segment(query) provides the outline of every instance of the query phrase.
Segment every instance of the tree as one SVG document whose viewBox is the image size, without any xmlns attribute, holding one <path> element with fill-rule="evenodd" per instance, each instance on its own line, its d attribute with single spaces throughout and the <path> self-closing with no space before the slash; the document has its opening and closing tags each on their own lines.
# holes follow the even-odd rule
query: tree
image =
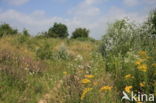
<svg viewBox="0 0 156 103">
<path fill-rule="evenodd" d="M 23 35 L 27 36 L 31 36 L 30 35 L 27 29 L 24 28 L 23 33 Z"/>
<path fill-rule="evenodd" d="M 72 37 L 70 38 L 88 38 L 89 34 L 89 30 L 85 28 L 78 28 L 72 33 Z"/>
<path fill-rule="evenodd" d="M 66 25 L 61 23 L 54 23 L 53 27 L 51 27 L 48 31 L 48 36 L 51 37 L 58 38 L 56 37 L 62 38 L 66 38 L 69 34 L 68 33 L 68 29 Z"/>
<path fill-rule="evenodd" d="M 3 24 L 1 25 L 0 26 L 0 37 L 7 35 L 13 35 L 18 33 L 17 29 L 13 29 L 12 26 L 11 28 L 9 24 Z"/>
</svg>

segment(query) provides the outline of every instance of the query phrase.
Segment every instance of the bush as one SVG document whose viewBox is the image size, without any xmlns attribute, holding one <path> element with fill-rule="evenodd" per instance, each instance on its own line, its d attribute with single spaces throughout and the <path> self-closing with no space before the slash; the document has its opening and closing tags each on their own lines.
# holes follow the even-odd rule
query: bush
<svg viewBox="0 0 156 103">
<path fill-rule="evenodd" d="M 151 10 L 150 16 L 148 18 L 148 22 L 147 23 L 152 26 L 152 34 L 155 34 L 156 36 L 156 10 L 155 8 L 152 12 Z"/>
<path fill-rule="evenodd" d="M 12 26 L 11 28 L 9 24 L 3 24 L 1 25 L 0 26 L 0 37 L 8 35 L 14 35 L 18 33 L 17 29 L 13 29 Z"/>
<path fill-rule="evenodd" d="M 136 29 L 132 27 L 134 26 L 128 22 L 129 21 L 123 19 L 123 20 L 116 21 L 114 24 L 110 25 L 110 26 L 107 32 L 103 37 L 103 42 L 100 49 L 102 54 L 106 57 L 109 57 L 111 55 L 117 55 L 115 56 L 122 54 L 120 55 L 125 55 L 133 46 L 133 41 L 135 37 L 135 36 L 131 34 L 134 34 L 135 30 Z"/>
<path fill-rule="evenodd" d="M 48 37 L 52 37 L 56 38 L 60 37 L 58 38 L 66 38 L 69 34 L 68 33 L 68 29 L 66 25 L 64 24 L 58 23 L 54 23 L 53 27 L 51 27 L 48 31 Z"/>
<path fill-rule="evenodd" d="M 78 28 L 72 33 L 72 37 L 70 38 L 88 38 L 89 34 L 89 30 L 88 30 L 85 28 Z"/>
<path fill-rule="evenodd" d="M 83 41 L 89 41 L 94 42 L 97 41 L 93 38 L 89 38 L 91 37 L 87 38 L 79 37 L 80 38 L 76 38 L 76 40 Z"/>
<path fill-rule="evenodd" d="M 17 44 L 20 45 L 18 44 L 23 44 L 24 43 L 30 39 L 29 36 L 25 35 L 18 35 L 16 41 L 17 39 Z"/>
<path fill-rule="evenodd" d="M 63 59 L 64 60 L 69 59 L 69 55 L 67 51 L 67 48 L 65 46 L 61 46 L 57 52 L 58 59 Z"/>
<path fill-rule="evenodd" d="M 30 35 L 27 29 L 24 29 L 23 31 L 23 35 L 27 36 L 31 36 Z"/>
<path fill-rule="evenodd" d="M 36 56 L 42 60 L 48 59 L 52 59 L 53 57 L 53 53 L 51 49 L 49 44 L 45 43 L 47 44 L 44 44 L 44 46 L 40 48 L 36 51 Z"/>
<path fill-rule="evenodd" d="M 156 59 L 156 55 L 155 51 L 156 43 L 155 39 L 153 36 L 153 32 L 151 32 L 152 28 L 151 29 L 151 25 L 147 24 L 146 23 L 141 26 L 137 27 L 137 26 L 131 23 L 130 23 L 126 20 L 119 20 L 110 26 L 107 32 L 104 36 L 102 42 L 103 42 L 100 47 L 100 50 L 106 62 L 105 64 L 107 71 L 111 73 L 114 78 L 116 86 L 118 90 L 122 91 L 121 89 L 125 90 L 126 87 L 132 87 L 131 89 L 136 92 L 144 93 L 151 94 L 149 93 L 154 93 L 154 89 L 155 85 L 154 83 L 156 76 L 154 73 L 156 71 L 154 70 L 155 66 L 153 66 Z"/>
</svg>

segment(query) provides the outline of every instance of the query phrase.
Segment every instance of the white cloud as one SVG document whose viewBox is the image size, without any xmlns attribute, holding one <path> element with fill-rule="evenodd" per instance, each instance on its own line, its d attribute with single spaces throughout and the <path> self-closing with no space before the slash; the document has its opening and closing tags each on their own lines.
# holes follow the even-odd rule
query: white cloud
<svg viewBox="0 0 156 103">
<path fill-rule="evenodd" d="M 138 0 L 123 0 L 124 3 L 129 6 L 134 6 L 138 5 L 139 1 L 138 3 Z"/>
<path fill-rule="evenodd" d="M 116 19 L 120 19 L 125 17 L 129 17 L 131 19 L 136 21 L 137 22 L 141 22 L 143 21 L 145 16 L 140 15 L 137 13 L 128 13 L 125 11 L 121 9 L 114 7 L 108 11 L 109 12 L 105 14 L 98 17 L 97 16 L 93 16 L 93 18 L 88 17 L 84 18 L 81 15 L 77 16 L 73 16 L 72 18 L 64 19 L 66 18 L 56 17 L 52 17 L 50 18 L 46 17 L 46 13 L 44 11 L 40 10 L 35 11 L 30 14 L 27 14 L 23 13 L 13 10 L 8 10 L 4 12 L 4 11 L 0 13 L 0 20 L 7 23 L 11 24 L 11 26 L 12 26 L 19 29 L 21 31 L 24 29 L 22 28 L 27 28 L 33 34 L 35 34 L 39 32 L 48 30 L 49 27 L 53 25 L 54 22 L 61 22 L 65 24 L 69 27 L 69 32 L 71 33 L 75 28 L 80 27 L 85 27 L 90 29 L 91 36 L 96 38 L 99 39 L 105 32 L 107 27 L 107 23 L 109 23 L 115 21 Z"/>
<path fill-rule="evenodd" d="M 18 5 L 16 6 L 21 5 L 27 3 L 29 0 L 1 0 L 8 3 L 12 5 Z"/>
<path fill-rule="evenodd" d="M 94 6 L 94 4 L 101 2 L 102 0 L 85 0 L 79 4 L 68 12 L 73 15 L 74 14 L 76 16 L 80 16 L 80 15 L 84 17 L 85 16 L 95 16 L 99 14 L 100 14 L 100 9 Z M 104 0 L 105 1 L 107 0 Z"/>
<path fill-rule="evenodd" d="M 152 4 L 156 4 L 156 0 L 144 0 L 144 2 Z"/>
<path fill-rule="evenodd" d="M 122 9 L 116 7 L 112 7 L 111 9 L 104 13 L 99 8 L 94 5 L 96 3 L 100 3 L 104 2 L 104 3 L 108 0 L 84 0 L 86 1 L 82 2 L 75 7 L 71 10 L 69 11 L 70 15 L 80 24 L 78 26 L 86 27 L 90 29 L 91 31 L 91 36 L 93 37 L 100 38 L 102 34 L 103 35 L 106 30 L 107 26 L 107 24 L 114 21 L 118 19 L 123 19 L 121 18 L 127 17 L 139 23 L 143 22 L 144 18 L 145 20 L 145 15 L 140 15 L 139 13 L 129 12 L 126 11 Z"/>
<path fill-rule="evenodd" d="M 52 26 L 54 22 L 60 22 L 65 24 L 69 27 L 69 31 L 70 33 L 77 27 L 82 26 L 80 22 L 81 21 L 77 21 L 75 18 L 69 19 L 67 19 L 59 17 L 49 17 L 51 18 L 46 17 L 45 12 L 41 10 L 41 11 L 39 10 L 35 11 L 30 14 L 27 14 L 19 12 L 15 10 L 6 10 L 8 11 L 4 11 L 0 13 L 0 21 L 1 19 L 0 23 L 8 23 L 15 28 L 19 29 L 20 32 L 21 30 L 22 32 L 23 28 L 27 28 L 30 32 L 30 33 L 34 35 L 35 34 L 41 32 L 49 30 L 47 29 Z"/>
<path fill-rule="evenodd" d="M 62 21 L 62 18 L 56 17 L 51 18 L 47 18 L 43 17 L 46 15 L 42 14 L 36 15 L 36 11 L 31 14 L 26 14 L 19 12 L 18 12 L 14 10 L 9 10 L 5 12 L 2 12 L 0 15 L 0 20 L 4 22 L 8 23 L 15 27 L 16 27 L 21 30 L 24 28 L 28 28 L 31 32 L 31 33 L 35 34 L 36 33 L 47 29 L 50 25 L 52 23 L 56 21 Z M 39 12 L 38 10 L 37 12 Z"/>
<path fill-rule="evenodd" d="M 149 4 L 152 5 L 156 5 L 156 0 L 123 0 L 123 3 L 128 6 L 136 6 L 141 4 L 145 4 L 145 5 Z"/>
<path fill-rule="evenodd" d="M 122 19 L 126 17 L 127 17 L 132 21 L 130 22 L 141 23 L 145 20 L 146 16 L 147 15 L 142 15 L 138 13 L 131 12 L 127 12 L 124 10 L 116 7 L 112 7 L 108 12 L 108 13 L 105 14 L 98 18 L 97 19 L 96 21 L 93 21 L 88 24 L 88 26 L 92 31 L 91 30 L 91 34 L 93 37 L 100 38 L 103 34 L 104 36 L 104 34 L 106 31 L 109 23 L 112 23 L 116 21 L 117 20 Z"/>
<path fill-rule="evenodd" d="M 132 12 L 128 12 L 122 9 L 115 7 L 113 7 L 106 12 L 104 14 L 99 8 L 94 5 L 95 4 L 107 1 L 108 0 L 85 0 L 73 8 L 68 12 L 70 18 L 54 17 L 47 17 L 45 12 L 42 10 L 38 10 L 33 12 L 29 14 L 22 13 L 14 10 L 9 10 L 1 12 L 0 13 L 0 20 L 8 23 L 15 27 L 16 27 L 21 30 L 24 28 L 25 28 L 29 29 L 32 34 L 36 34 L 36 33 L 48 30 L 49 27 L 53 25 L 54 22 L 61 22 L 65 24 L 69 27 L 69 32 L 71 33 L 75 28 L 80 27 L 85 27 L 89 29 L 90 29 L 90 35 L 95 38 L 100 39 L 101 36 L 105 33 L 107 28 L 107 24 L 112 22 L 118 19 L 123 19 L 121 18 L 127 17 L 135 21 L 140 23 L 144 21 L 146 16 L 146 15 L 140 13 Z"/>
</svg>

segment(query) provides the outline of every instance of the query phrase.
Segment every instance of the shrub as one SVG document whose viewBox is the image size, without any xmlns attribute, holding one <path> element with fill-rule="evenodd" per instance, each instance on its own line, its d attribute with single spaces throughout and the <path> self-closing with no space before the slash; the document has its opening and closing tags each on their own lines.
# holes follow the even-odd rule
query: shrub
<svg viewBox="0 0 156 103">
<path fill-rule="evenodd" d="M 48 37 L 52 37 L 56 38 L 60 37 L 58 38 L 66 38 L 69 34 L 68 33 L 68 29 L 66 25 L 61 23 L 54 23 L 53 27 L 51 27 L 48 31 Z"/>
<path fill-rule="evenodd" d="M 134 36 L 135 28 L 133 28 L 133 25 L 128 22 L 129 21 L 123 19 L 123 20 L 116 21 L 114 24 L 110 25 L 110 27 L 108 29 L 107 33 L 103 36 L 103 40 L 102 40 L 103 42 L 100 49 L 102 54 L 106 57 L 108 57 L 113 54 L 113 55 L 117 55 L 115 56 L 122 54 L 120 55 L 125 55 L 133 46 L 133 42 Z"/>
<path fill-rule="evenodd" d="M 152 11 L 151 12 L 148 18 L 148 22 L 147 23 L 152 26 L 152 34 L 155 34 L 156 36 L 156 9 L 155 9 Z"/>
<path fill-rule="evenodd" d="M 85 28 L 78 28 L 72 33 L 72 37 L 70 38 L 88 38 L 89 34 L 89 30 L 88 30 Z"/>
<path fill-rule="evenodd" d="M 88 41 L 95 42 L 96 40 L 95 39 L 90 37 L 87 38 L 81 37 L 77 38 L 76 39 L 76 40 L 83 41 Z"/>
<path fill-rule="evenodd" d="M 152 64 L 156 59 L 155 49 L 156 45 L 155 37 L 153 35 L 152 29 L 151 25 L 147 24 L 146 23 L 140 26 L 137 26 L 131 23 L 130 23 L 126 20 L 119 20 L 110 26 L 107 32 L 104 36 L 102 42 L 103 42 L 100 47 L 100 50 L 106 62 L 105 65 L 107 70 L 111 73 L 114 78 L 116 86 L 118 90 L 123 91 L 120 89 L 126 90 L 127 87 L 131 87 L 132 90 L 136 92 L 147 93 L 154 93 L 154 86 L 155 86 L 154 82 L 156 75 L 155 77 L 154 71 L 155 73 L 154 66 L 152 68 Z"/>
<path fill-rule="evenodd" d="M 30 35 L 27 29 L 24 29 L 23 31 L 23 35 L 27 36 L 31 36 Z"/>
<path fill-rule="evenodd" d="M 30 39 L 29 38 L 27 35 L 18 35 L 16 40 L 18 45 L 21 44 L 22 44 Z"/>
<path fill-rule="evenodd" d="M 69 55 L 67 51 L 67 48 L 65 46 L 61 46 L 57 52 L 58 59 L 65 59 L 63 60 L 69 59 Z"/>
<path fill-rule="evenodd" d="M 51 49 L 49 44 L 45 43 L 43 47 L 39 48 L 36 52 L 36 56 L 42 60 L 48 59 L 52 59 L 53 57 L 53 53 Z"/>
<path fill-rule="evenodd" d="M 11 28 L 9 24 L 3 24 L 1 25 L 0 26 L 0 37 L 8 35 L 14 35 L 18 33 L 17 29 L 13 29 L 12 26 Z"/>
</svg>

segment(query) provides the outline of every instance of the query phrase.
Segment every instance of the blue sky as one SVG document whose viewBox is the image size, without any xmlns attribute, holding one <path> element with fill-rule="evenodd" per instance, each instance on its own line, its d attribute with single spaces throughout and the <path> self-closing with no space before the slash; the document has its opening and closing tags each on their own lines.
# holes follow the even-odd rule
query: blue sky
<svg viewBox="0 0 156 103">
<path fill-rule="evenodd" d="M 90 35 L 96 39 L 100 39 L 102 35 L 106 32 L 107 26 L 108 24 L 113 22 L 118 19 L 123 19 L 121 18 L 127 17 L 133 21 L 137 22 L 138 23 L 142 23 L 146 18 L 150 10 L 156 8 L 156 0 L 0 0 L 0 22 L 3 23 L 8 23 L 15 28 L 19 29 L 22 32 L 23 28 L 27 28 L 33 35 L 39 32 L 46 31 L 49 27 L 53 25 L 54 22 L 61 22 L 65 24 L 69 27 L 69 32 L 72 33 L 76 27 L 85 27 L 89 29 L 90 29 Z"/>
</svg>

